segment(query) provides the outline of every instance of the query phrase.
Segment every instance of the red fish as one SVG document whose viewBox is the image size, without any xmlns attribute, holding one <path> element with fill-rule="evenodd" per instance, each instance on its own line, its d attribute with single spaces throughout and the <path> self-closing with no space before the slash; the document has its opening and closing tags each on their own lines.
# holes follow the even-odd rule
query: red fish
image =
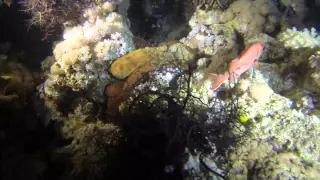
<svg viewBox="0 0 320 180">
<path fill-rule="evenodd" d="M 220 85 L 228 81 L 229 77 L 229 73 L 227 72 L 223 74 L 217 74 L 209 73 L 208 78 L 210 79 L 214 79 L 215 81 L 213 85 L 212 83 L 211 90 L 213 90 L 213 91 L 220 87 Z"/>
<path fill-rule="evenodd" d="M 215 79 L 215 83 L 211 86 L 211 90 L 216 90 L 220 85 L 228 80 L 229 80 L 229 83 L 232 83 L 237 79 L 245 72 L 254 67 L 258 66 L 257 59 L 261 56 L 263 52 L 264 44 L 261 42 L 254 42 L 240 54 L 240 56 L 233 60 L 232 61 L 229 65 L 229 71 L 221 75 L 210 73 L 208 78 L 213 79 Z"/>
</svg>

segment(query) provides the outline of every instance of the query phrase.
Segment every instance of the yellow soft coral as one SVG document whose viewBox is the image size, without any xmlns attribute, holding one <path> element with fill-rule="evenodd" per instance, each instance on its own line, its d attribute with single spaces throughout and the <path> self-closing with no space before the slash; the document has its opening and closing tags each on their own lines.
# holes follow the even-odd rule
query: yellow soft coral
<svg viewBox="0 0 320 180">
<path fill-rule="evenodd" d="M 117 78 L 122 79 L 124 79 L 125 78 L 135 70 L 154 58 L 152 52 L 153 54 L 153 52 L 152 48 L 146 48 L 137 50 L 131 52 L 126 55 L 119 58 L 112 64 L 110 70 L 111 74 Z"/>
<path fill-rule="evenodd" d="M 177 42 L 172 43 L 168 42 L 170 43 L 163 44 L 159 47 L 152 48 L 146 47 L 148 48 L 139 49 L 131 52 L 126 55 L 121 57 L 114 61 L 110 68 L 111 74 L 117 78 L 124 79 L 130 75 L 134 71 L 143 66 L 148 62 L 151 62 L 147 65 L 152 65 L 158 67 L 164 65 L 168 66 L 172 66 L 179 64 L 179 65 L 184 64 L 189 61 L 195 58 L 196 52 L 195 50 L 181 43 L 175 43 Z"/>
</svg>

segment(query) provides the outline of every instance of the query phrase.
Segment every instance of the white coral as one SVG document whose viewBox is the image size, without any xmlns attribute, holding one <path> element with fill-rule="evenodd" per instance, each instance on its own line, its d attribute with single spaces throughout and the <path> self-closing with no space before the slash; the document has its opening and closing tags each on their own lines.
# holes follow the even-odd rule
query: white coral
<svg viewBox="0 0 320 180">
<path fill-rule="evenodd" d="M 267 32 L 269 33 L 274 31 L 275 27 L 279 22 L 280 18 L 279 17 L 279 12 L 277 8 L 272 1 L 268 0 L 239 0 L 232 3 L 226 12 L 221 15 L 221 20 L 232 22 L 235 29 L 246 37 L 251 37 L 258 34 L 262 32 Z"/>
<path fill-rule="evenodd" d="M 281 33 L 277 36 L 277 39 L 283 43 L 285 47 L 293 49 L 306 48 L 313 48 L 320 45 L 320 37 L 317 33 L 316 29 L 312 27 L 311 30 L 305 28 L 303 31 L 297 31 L 299 30 L 295 27 L 291 28 L 293 29 L 285 29 L 287 30 Z"/>
<path fill-rule="evenodd" d="M 83 17 L 87 20 L 76 26 L 65 29 L 63 36 L 63 41 L 57 43 L 54 49 L 54 56 L 56 61 L 55 66 L 55 71 L 64 73 L 59 74 L 58 78 L 48 78 L 45 84 L 46 86 L 50 86 L 50 89 L 55 98 L 59 98 L 56 93 L 52 92 L 56 88 L 57 92 L 66 86 L 75 91 L 82 90 L 87 91 L 88 94 L 94 96 L 92 98 L 97 100 L 102 99 L 103 94 L 102 93 L 104 87 L 108 80 L 107 78 L 98 78 L 101 73 L 110 65 L 111 61 L 121 56 L 134 49 L 134 45 L 132 39 L 133 36 L 123 19 L 122 16 L 115 12 L 113 12 L 115 5 L 109 1 L 84 11 Z M 52 97 L 50 93 L 47 95 Z"/>
</svg>

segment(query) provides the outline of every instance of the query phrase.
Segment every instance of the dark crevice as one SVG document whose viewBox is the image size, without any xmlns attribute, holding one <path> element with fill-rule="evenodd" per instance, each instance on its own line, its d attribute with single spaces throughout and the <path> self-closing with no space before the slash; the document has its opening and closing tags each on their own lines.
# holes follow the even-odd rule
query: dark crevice
<svg viewBox="0 0 320 180">
<path fill-rule="evenodd" d="M 181 29 L 187 29 L 187 23 L 189 21 L 183 13 L 184 9 L 184 2 L 181 0 L 176 1 L 168 0 L 131 0 L 130 5 L 128 12 L 128 17 L 131 23 L 131 30 L 136 37 L 139 37 L 145 40 L 151 44 L 158 44 L 167 41 L 178 40 L 186 35 L 187 31 L 179 32 L 173 32 L 180 27 L 185 25 L 186 27 Z"/>
</svg>

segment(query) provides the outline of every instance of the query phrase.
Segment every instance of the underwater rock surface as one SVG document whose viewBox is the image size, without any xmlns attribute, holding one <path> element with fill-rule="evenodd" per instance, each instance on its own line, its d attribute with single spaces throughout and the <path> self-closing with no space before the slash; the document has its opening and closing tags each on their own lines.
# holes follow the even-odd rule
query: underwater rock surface
<svg viewBox="0 0 320 180">
<path fill-rule="evenodd" d="M 43 128 L 34 137 L 50 129 L 56 133 L 43 145 L 36 146 L 32 152 L 22 150 L 15 154 L 8 147 L 2 155 L 12 154 L 5 159 L 7 179 L 14 179 L 13 169 L 28 178 L 41 177 L 55 179 L 257 179 L 317 179 L 320 175 L 320 151 L 319 147 L 320 113 L 319 100 L 320 96 L 319 39 L 316 29 L 308 24 L 301 25 L 307 14 L 306 6 L 315 2 L 298 0 L 286 1 L 272 0 L 201 0 L 153 1 L 108 0 L 104 1 L 87 1 L 91 6 L 78 6 L 75 21 L 62 22 L 64 29 L 60 39 L 54 43 L 52 52 L 41 64 L 42 72 L 35 75 L 11 60 L 5 44 L 0 44 L 0 108 L 15 112 L 14 105 L 20 105 L 24 111 L 37 114 L 12 123 L 6 119 L 1 127 L 1 137 L 8 141 L 21 138 L 19 123 L 25 123 L 26 129 Z M 188 2 L 192 2 L 191 6 L 197 5 L 189 22 L 174 22 L 173 14 L 180 14 L 181 6 Z M 148 19 L 128 17 L 128 7 L 137 1 Z M 228 75 L 216 89 L 212 90 L 211 85 L 219 81 L 209 74 Z M 142 29 L 153 31 L 144 37 L 134 37 L 133 33 L 142 35 Z M 236 81 L 231 83 L 230 73 L 238 72 Z M 237 69 L 231 70 L 231 63 L 239 62 Z M 175 41 L 158 43 L 162 38 L 171 39 Z M 43 73 L 44 79 L 34 92 L 39 80 Z M 140 24 L 149 24 L 150 27 L 136 27 Z M 260 47 L 251 45 L 259 41 Z M 18 166 L 19 161 L 29 161 Z M 140 20 L 137 24 L 128 20 Z M 34 102 L 30 108 L 30 98 Z"/>
</svg>

